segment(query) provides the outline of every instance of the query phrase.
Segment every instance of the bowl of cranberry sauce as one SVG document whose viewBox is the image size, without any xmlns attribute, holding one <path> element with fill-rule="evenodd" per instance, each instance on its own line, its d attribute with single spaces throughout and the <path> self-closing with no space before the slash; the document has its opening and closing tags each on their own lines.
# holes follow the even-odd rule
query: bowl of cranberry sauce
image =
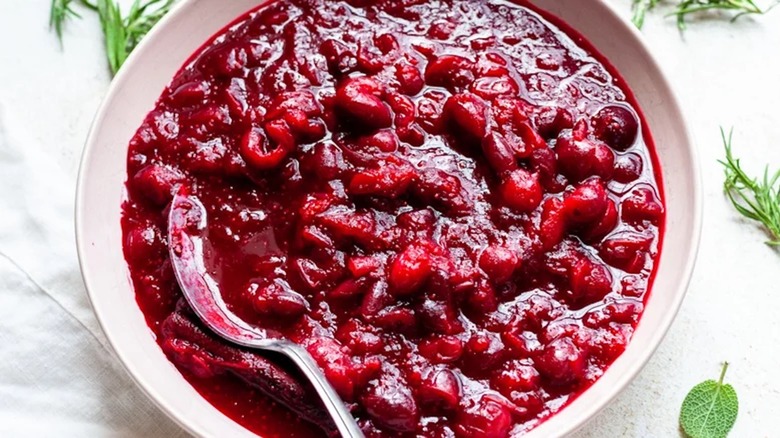
<svg viewBox="0 0 780 438">
<path fill-rule="evenodd" d="M 486 437 L 563 435 L 582 425 L 626 385 L 658 346 L 684 295 L 699 238 L 698 170 L 679 108 L 663 76 L 634 33 L 598 0 L 569 3 L 486 0 L 439 1 L 277 0 L 258 6 L 247 0 L 220 9 L 205 2 L 185 2 L 149 36 L 114 83 L 90 137 L 78 186 L 77 231 L 84 278 L 101 324 L 131 375 L 167 413 L 197 435 L 320 436 L 334 432 L 316 399 L 283 361 L 229 344 L 204 328 L 183 299 L 168 258 L 167 219 L 172 195 L 183 186 L 205 207 L 204 272 L 217 284 L 229 309 L 247 322 L 304 346 L 355 416 L 366 436 Z M 203 40 L 218 32 L 198 49 L 182 29 Z M 120 212 L 109 202 L 125 190 Z M 586 36 L 539 7 L 551 9 Z M 221 31 L 225 21 L 254 7 Z M 603 47 L 627 81 L 597 47 Z"/>
</svg>

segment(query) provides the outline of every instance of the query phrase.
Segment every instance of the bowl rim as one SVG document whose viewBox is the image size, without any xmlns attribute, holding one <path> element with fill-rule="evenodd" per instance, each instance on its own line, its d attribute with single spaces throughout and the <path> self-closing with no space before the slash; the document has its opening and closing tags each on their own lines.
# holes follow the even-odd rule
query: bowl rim
<svg viewBox="0 0 780 438">
<path fill-rule="evenodd" d="M 612 402 L 641 371 L 661 344 L 680 309 L 691 282 L 693 271 L 699 254 L 703 220 L 703 197 L 701 163 L 698 150 L 687 119 L 680 103 L 679 95 L 672 86 L 667 73 L 648 46 L 641 32 L 618 12 L 617 7 L 606 0 L 591 0 L 599 3 L 611 19 L 622 24 L 621 32 L 628 32 L 634 44 L 651 63 L 648 67 L 656 71 L 660 86 L 667 90 L 670 98 L 667 105 L 674 108 L 681 118 L 682 137 L 691 160 L 692 203 L 690 212 L 692 227 L 688 252 L 684 254 L 685 264 L 679 269 L 681 281 L 678 285 L 671 304 L 649 342 L 650 348 L 645 348 L 633 361 L 614 386 L 615 390 L 610 395 L 591 405 L 569 423 L 568 429 L 559 431 L 560 436 L 568 435 L 580 429 Z M 109 345 L 132 380 L 159 409 L 186 431 L 197 436 L 208 436 L 202 426 L 192 422 L 186 414 L 165 402 L 158 392 L 131 364 L 127 352 L 110 334 L 109 326 L 94 297 L 94 277 L 86 257 L 88 244 L 84 227 L 86 211 L 84 201 L 88 189 L 86 184 L 88 164 L 96 148 L 98 129 L 109 113 L 109 105 L 129 75 L 127 66 L 131 65 L 154 43 L 156 36 L 166 30 L 168 22 L 175 20 L 198 0 L 182 0 L 175 5 L 136 47 L 111 82 L 91 124 L 79 164 L 75 198 L 75 239 L 80 269 L 89 301 L 101 329 L 105 335 Z M 543 426 L 544 422 L 528 433 L 537 436 L 533 431 Z M 259 0 L 257 6 L 261 4 L 275 0 Z"/>
</svg>

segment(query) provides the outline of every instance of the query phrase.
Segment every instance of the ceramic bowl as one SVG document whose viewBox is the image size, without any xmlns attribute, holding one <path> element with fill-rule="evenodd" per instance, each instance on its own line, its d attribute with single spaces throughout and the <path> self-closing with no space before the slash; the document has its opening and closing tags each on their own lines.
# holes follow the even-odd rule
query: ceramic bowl
<svg viewBox="0 0 780 438">
<path fill-rule="evenodd" d="M 76 216 L 77 243 L 83 276 L 95 313 L 118 357 L 134 380 L 157 405 L 189 432 L 198 436 L 248 437 L 253 435 L 214 408 L 196 392 L 161 352 L 137 305 L 122 252 L 122 233 L 120 227 L 120 207 L 125 196 L 127 144 L 166 85 L 192 53 L 212 35 L 246 11 L 258 5 L 258 0 L 184 0 L 154 29 L 134 52 L 114 81 L 97 115 L 84 152 L 77 191 Z M 661 342 L 682 301 L 692 272 L 700 235 L 701 199 L 699 168 L 694 148 L 679 105 L 665 76 L 633 26 L 619 17 L 603 0 L 532 0 L 534 4 L 558 16 L 588 39 L 621 73 L 635 94 L 654 138 L 663 176 L 668 220 L 656 279 L 641 320 L 626 351 L 595 384 L 568 406 L 528 434 L 528 438 L 563 436 L 582 426 L 617 395 L 639 372 Z"/>
</svg>

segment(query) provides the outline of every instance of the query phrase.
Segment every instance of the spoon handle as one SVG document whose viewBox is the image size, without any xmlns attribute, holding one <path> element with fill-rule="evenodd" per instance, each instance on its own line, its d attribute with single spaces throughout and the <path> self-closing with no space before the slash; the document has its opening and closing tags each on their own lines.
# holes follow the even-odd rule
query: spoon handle
<svg viewBox="0 0 780 438">
<path fill-rule="evenodd" d="M 288 357 L 295 363 L 308 379 L 311 383 L 334 422 L 338 431 L 342 438 L 363 438 L 364 436 L 354 419 L 339 396 L 327 381 L 317 365 L 308 353 L 300 346 L 284 343 L 276 343 L 272 349 L 284 354 Z"/>
</svg>

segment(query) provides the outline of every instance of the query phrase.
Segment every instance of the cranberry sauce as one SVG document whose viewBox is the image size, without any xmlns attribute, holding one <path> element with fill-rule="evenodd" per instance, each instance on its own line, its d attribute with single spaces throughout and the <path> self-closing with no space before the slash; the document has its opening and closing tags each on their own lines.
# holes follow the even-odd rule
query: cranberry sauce
<svg viewBox="0 0 780 438">
<path fill-rule="evenodd" d="M 500 437 L 530 430 L 588 388 L 624 350 L 641 315 L 659 252 L 665 214 L 650 139 L 629 92 L 609 66 L 574 33 L 572 38 L 528 7 L 500 0 L 277 0 L 247 15 L 204 46 L 174 78 L 129 145 L 127 199 L 123 207 L 124 247 L 139 305 L 164 352 L 199 392 L 226 415 L 262 436 L 319 436 L 331 425 L 315 400 L 281 362 L 230 346 L 203 328 L 183 302 L 167 256 L 166 217 L 173 190 L 184 183 L 205 206 L 208 220 L 209 272 L 218 280 L 225 301 L 242 319 L 292 339 L 308 349 L 356 417 L 367 436 Z"/>
</svg>

